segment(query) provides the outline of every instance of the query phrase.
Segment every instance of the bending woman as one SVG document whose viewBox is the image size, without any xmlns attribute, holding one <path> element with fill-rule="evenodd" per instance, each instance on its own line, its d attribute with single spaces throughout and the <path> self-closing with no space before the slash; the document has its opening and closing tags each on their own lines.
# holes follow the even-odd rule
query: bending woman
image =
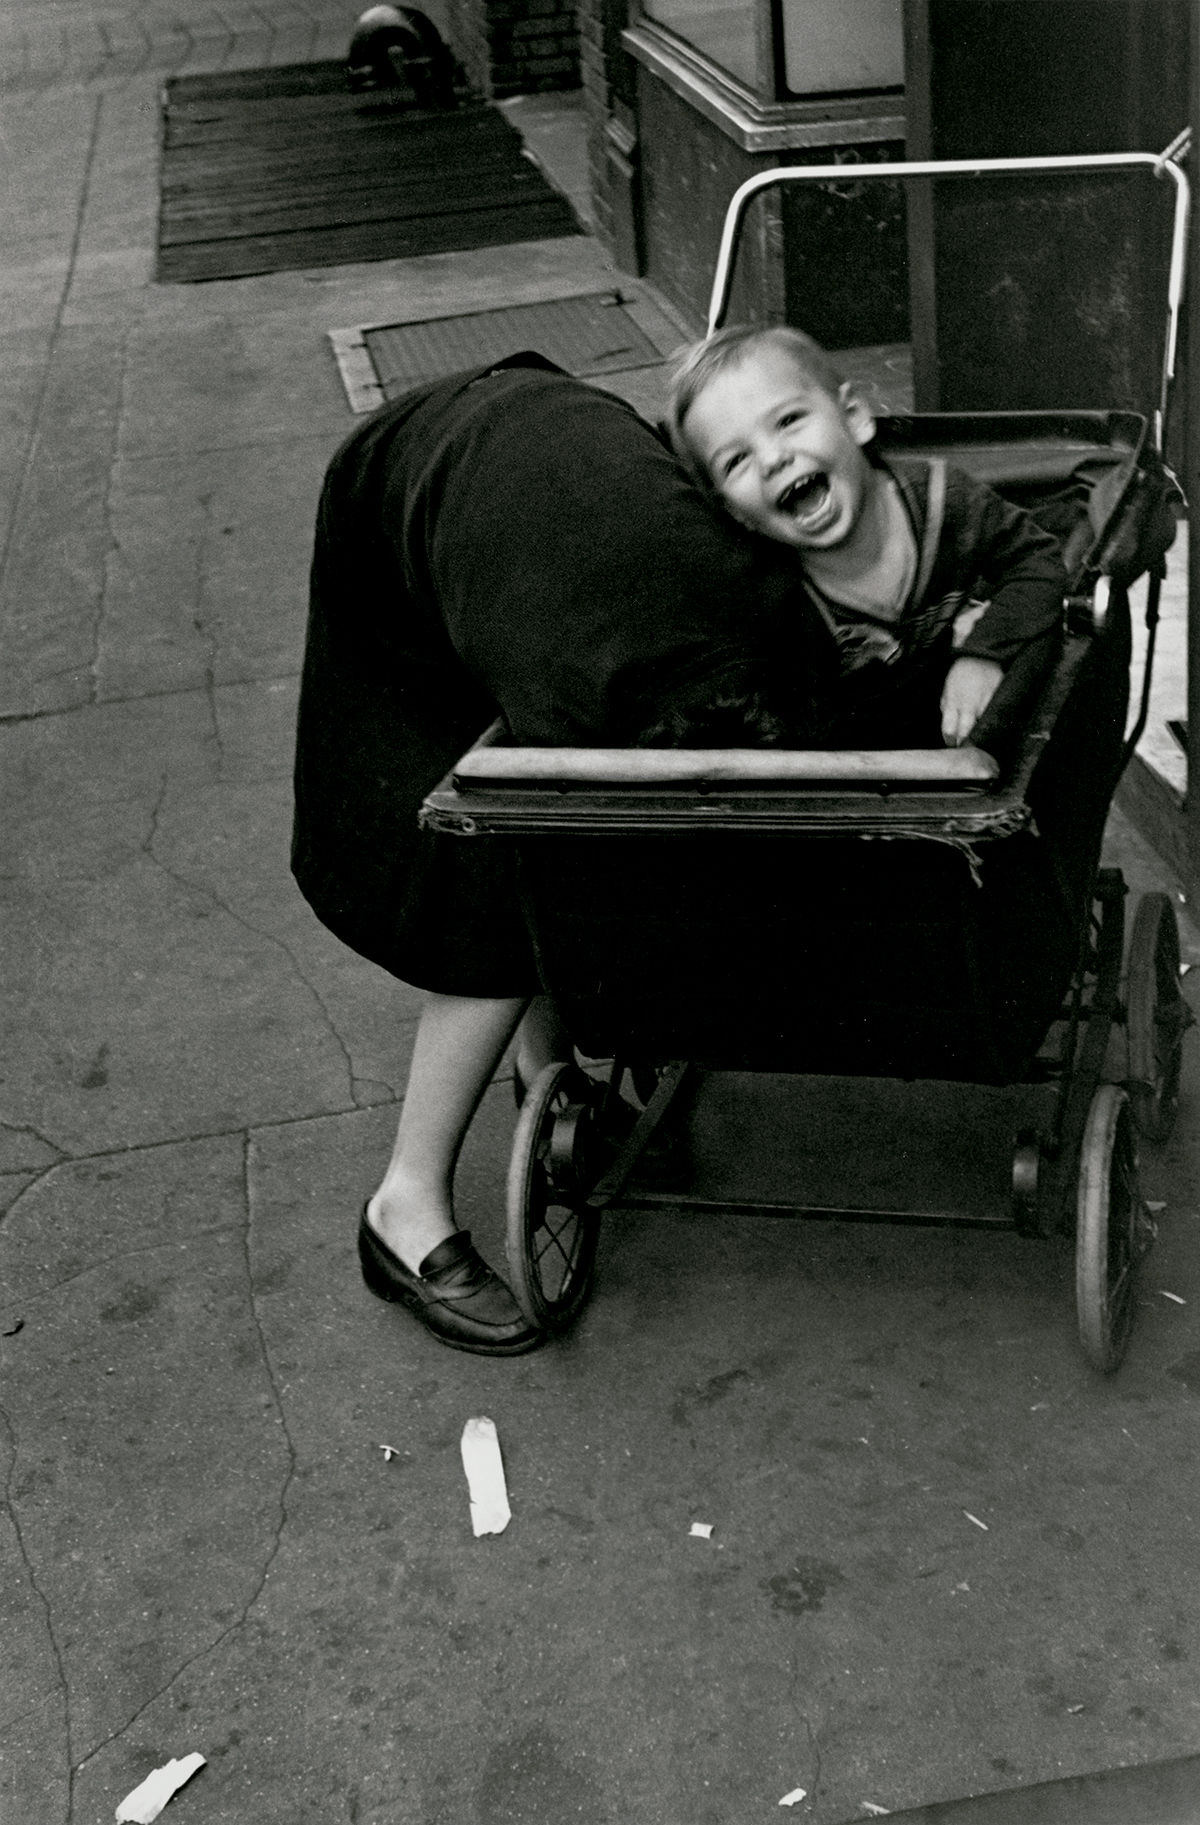
<svg viewBox="0 0 1200 1825">
<path fill-rule="evenodd" d="M 440 836 L 417 827 L 422 798 L 498 713 L 518 744 L 629 744 L 717 696 L 739 718 L 759 639 L 789 593 L 786 568 L 719 515 L 688 482 L 656 435 L 630 408 L 530 355 L 428 386 L 386 407 L 353 433 L 331 462 L 319 506 L 298 724 L 293 873 L 320 920 L 355 951 L 426 993 L 392 1158 L 359 1220 L 359 1255 L 370 1290 L 407 1307 L 446 1344 L 486 1354 L 517 1354 L 542 1340 L 454 1221 L 454 1165 L 473 1114 L 539 984 L 505 847 Z M 544 1003 L 522 1027 L 517 1066 L 527 1079 L 560 1050 Z"/>
</svg>

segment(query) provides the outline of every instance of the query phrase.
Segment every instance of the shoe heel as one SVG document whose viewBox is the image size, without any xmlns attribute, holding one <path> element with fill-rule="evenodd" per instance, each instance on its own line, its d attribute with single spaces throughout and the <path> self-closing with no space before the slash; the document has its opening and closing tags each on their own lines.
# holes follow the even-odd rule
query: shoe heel
<svg viewBox="0 0 1200 1825">
<path fill-rule="evenodd" d="M 403 1295 L 370 1245 L 360 1236 L 358 1246 L 358 1254 L 363 1281 L 370 1292 L 380 1299 L 390 1303 L 404 1303 Z"/>
</svg>

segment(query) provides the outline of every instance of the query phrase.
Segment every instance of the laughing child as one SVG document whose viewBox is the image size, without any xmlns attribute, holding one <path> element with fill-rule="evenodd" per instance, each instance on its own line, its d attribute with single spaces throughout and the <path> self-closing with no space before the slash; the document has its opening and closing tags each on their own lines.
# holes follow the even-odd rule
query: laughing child
<svg viewBox="0 0 1200 1825">
<path fill-rule="evenodd" d="M 690 349 L 676 370 L 669 399 L 668 426 L 675 451 L 693 476 L 745 527 L 796 552 L 803 588 L 832 642 L 829 715 L 821 745 L 882 748 L 963 744 L 989 728 L 982 719 L 1012 662 L 1022 656 L 1023 697 L 1051 660 L 1062 618 L 1065 576 L 1055 539 L 998 494 L 938 459 L 875 453 L 873 412 L 821 348 L 799 330 L 729 328 Z"/>
</svg>

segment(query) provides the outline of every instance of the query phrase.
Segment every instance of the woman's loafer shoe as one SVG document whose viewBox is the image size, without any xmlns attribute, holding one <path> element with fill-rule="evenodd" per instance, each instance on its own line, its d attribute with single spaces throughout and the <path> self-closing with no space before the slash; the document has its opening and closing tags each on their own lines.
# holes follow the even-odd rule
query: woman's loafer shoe
<svg viewBox="0 0 1200 1825">
<path fill-rule="evenodd" d="M 490 1268 L 471 1244 L 469 1231 L 459 1231 L 433 1249 L 421 1263 L 419 1273 L 411 1272 L 371 1227 L 364 1207 L 358 1233 L 359 1256 L 364 1282 L 377 1297 L 409 1308 L 439 1340 L 451 1347 L 479 1354 L 508 1355 L 529 1351 L 545 1341 L 545 1333 L 525 1318 L 508 1287 Z"/>
</svg>

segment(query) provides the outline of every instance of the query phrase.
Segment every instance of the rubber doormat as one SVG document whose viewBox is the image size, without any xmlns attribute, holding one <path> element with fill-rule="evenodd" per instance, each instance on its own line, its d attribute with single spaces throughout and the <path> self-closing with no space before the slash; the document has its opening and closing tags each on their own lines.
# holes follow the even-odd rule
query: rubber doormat
<svg viewBox="0 0 1200 1825">
<path fill-rule="evenodd" d="M 576 376 L 593 378 L 660 364 L 682 341 L 679 329 L 647 300 L 608 291 L 492 309 L 430 320 L 330 331 L 330 338 L 352 409 L 365 412 L 423 383 L 525 350 L 535 350 Z"/>
<path fill-rule="evenodd" d="M 180 78 L 167 83 L 165 95 L 157 277 L 164 281 L 188 282 L 468 249 L 582 233 L 570 206 L 526 155 L 520 135 L 495 108 L 475 101 L 449 111 L 421 112 L 373 93 L 353 94 L 347 89 L 344 63 L 336 62 Z"/>
</svg>

